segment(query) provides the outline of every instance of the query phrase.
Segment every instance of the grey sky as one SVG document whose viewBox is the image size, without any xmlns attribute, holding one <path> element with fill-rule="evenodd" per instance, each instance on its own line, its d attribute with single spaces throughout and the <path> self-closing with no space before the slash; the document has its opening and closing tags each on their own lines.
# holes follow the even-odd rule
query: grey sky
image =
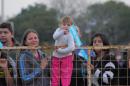
<svg viewBox="0 0 130 86">
<path fill-rule="evenodd" d="M 47 1 L 49 0 L 4 0 L 4 11 L 5 17 L 11 17 L 17 14 L 21 11 L 22 8 L 25 8 L 29 6 L 27 5 L 34 5 L 36 3 L 46 3 L 44 4 L 49 3 Z M 1 6 L 0 8 L 0 15 L 1 13 Z M 0 1 L 0 7 L 1 5 L 1 0 Z"/>
<path fill-rule="evenodd" d="M 17 14 L 21 11 L 22 8 L 25 8 L 29 5 L 34 5 L 36 3 L 43 3 L 48 4 L 49 2 L 49 0 L 4 0 L 5 2 L 5 8 L 4 6 L 5 10 L 4 8 L 5 17 L 11 17 Z M 103 1 L 109 1 L 107 0 L 87 0 L 91 2 L 90 3 L 98 2 Z M 130 0 L 116 0 L 118 1 L 122 1 L 126 3 L 128 5 L 130 5 Z M 0 1 L 0 5 L 1 7 L 1 3 Z M 0 11 L 1 13 L 1 9 Z"/>
</svg>

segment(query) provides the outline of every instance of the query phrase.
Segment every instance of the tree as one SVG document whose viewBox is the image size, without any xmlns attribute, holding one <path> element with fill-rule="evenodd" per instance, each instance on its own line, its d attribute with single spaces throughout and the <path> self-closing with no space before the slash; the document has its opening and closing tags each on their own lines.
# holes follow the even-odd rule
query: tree
<svg viewBox="0 0 130 86">
<path fill-rule="evenodd" d="M 53 39 L 52 38 L 53 31 L 55 30 L 58 24 L 57 17 L 57 12 L 56 10 L 51 8 L 52 9 L 48 9 L 45 5 L 39 4 L 34 5 L 36 6 L 30 6 L 26 9 L 23 9 L 20 14 L 19 14 L 13 18 L 12 18 L 9 20 L 14 22 L 15 33 L 16 32 L 15 34 L 17 39 L 21 39 L 21 38 L 23 34 L 26 29 L 31 28 L 36 29 L 34 30 L 38 31 L 41 41 L 42 42 L 47 42 L 51 43 Z"/>
<path fill-rule="evenodd" d="M 81 14 L 85 12 L 84 11 L 88 5 L 88 1 L 86 0 L 52 0 L 50 1 L 51 3 L 51 7 L 57 9 L 55 10 L 59 11 L 59 17 L 66 15 L 73 16 L 71 17 L 76 17 Z"/>
<path fill-rule="evenodd" d="M 86 31 L 95 32 L 93 33 L 97 32 L 100 32 L 106 34 L 109 38 L 112 43 L 117 44 L 124 44 L 128 43 L 128 42 L 130 39 L 130 34 L 126 34 L 130 31 L 129 27 L 130 29 L 130 8 L 123 3 L 120 2 L 110 1 L 108 2 L 107 2 L 103 4 L 95 4 L 89 7 L 87 11 L 86 16 L 83 17 L 87 20 L 85 24 L 83 25 L 87 26 L 86 29 L 87 27 Z"/>
</svg>

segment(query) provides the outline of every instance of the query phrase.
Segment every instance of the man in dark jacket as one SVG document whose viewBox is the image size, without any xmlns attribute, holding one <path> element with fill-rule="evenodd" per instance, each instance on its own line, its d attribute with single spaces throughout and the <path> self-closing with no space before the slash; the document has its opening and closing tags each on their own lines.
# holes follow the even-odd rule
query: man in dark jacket
<svg viewBox="0 0 130 86">
<path fill-rule="evenodd" d="M 16 64 L 14 60 L 16 57 L 14 57 L 16 54 L 17 53 L 12 50 L 8 51 L 9 52 L 5 51 L 2 50 L 0 53 L 1 53 L 0 58 L 0 73 L 1 71 L 0 78 L 0 86 L 14 86 L 14 78 L 18 77 L 17 76 L 16 69 Z M 14 39 L 14 31 L 12 26 L 11 23 L 5 22 L 1 24 L 0 25 L 0 40 L 2 43 L 4 48 L 5 47 L 12 47 L 18 45 Z"/>
</svg>

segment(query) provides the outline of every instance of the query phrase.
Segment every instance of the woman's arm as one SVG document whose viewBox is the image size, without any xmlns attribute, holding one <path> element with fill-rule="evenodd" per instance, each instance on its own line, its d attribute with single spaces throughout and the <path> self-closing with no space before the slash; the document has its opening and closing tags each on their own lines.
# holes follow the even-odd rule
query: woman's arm
<svg viewBox="0 0 130 86">
<path fill-rule="evenodd" d="M 73 51 L 74 51 L 75 47 L 74 39 L 73 38 L 71 34 L 68 35 L 68 41 L 67 39 L 68 43 L 66 48 L 61 48 L 57 49 L 57 52 L 64 54 L 69 53 Z"/>
<path fill-rule="evenodd" d="M 39 75 L 41 74 L 41 69 L 39 64 L 33 57 L 32 53 L 28 51 L 24 51 L 26 52 L 21 52 L 19 59 L 19 64 L 18 62 L 19 66 L 18 64 L 19 68 L 19 70 L 21 79 L 23 82 L 24 83 L 31 83 L 34 79 L 35 78 Z"/>
</svg>

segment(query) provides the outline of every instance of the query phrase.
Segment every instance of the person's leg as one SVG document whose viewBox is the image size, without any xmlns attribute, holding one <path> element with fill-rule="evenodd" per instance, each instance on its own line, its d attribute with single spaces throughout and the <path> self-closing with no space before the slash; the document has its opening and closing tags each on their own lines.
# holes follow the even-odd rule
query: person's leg
<svg viewBox="0 0 130 86">
<path fill-rule="evenodd" d="M 71 78 L 73 66 L 73 57 L 71 54 L 70 56 L 64 57 L 61 59 L 61 80 L 62 86 L 70 86 Z"/>
<path fill-rule="evenodd" d="M 59 86 L 60 80 L 60 59 L 56 58 L 57 57 L 52 57 L 52 64 L 51 68 L 52 66 L 51 79 L 51 86 Z"/>
</svg>

